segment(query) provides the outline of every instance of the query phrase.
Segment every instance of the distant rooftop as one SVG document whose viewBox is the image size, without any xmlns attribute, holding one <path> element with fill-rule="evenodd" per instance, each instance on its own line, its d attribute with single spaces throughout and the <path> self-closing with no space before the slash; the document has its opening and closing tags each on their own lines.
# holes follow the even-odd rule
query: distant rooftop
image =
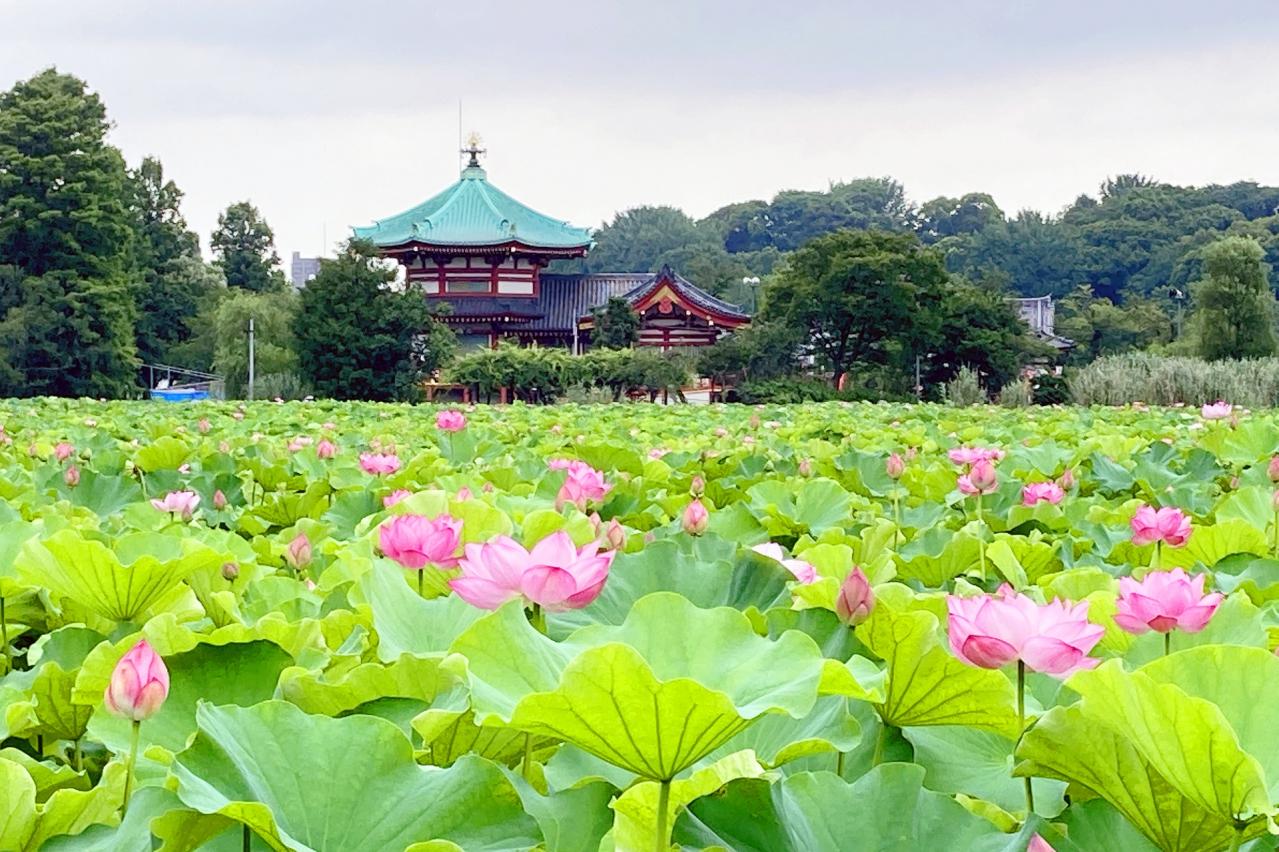
<svg viewBox="0 0 1279 852">
<path fill-rule="evenodd" d="M 521 203 L 491 184 L 479 162 L 478 137 L 472 137 L 471 145 L 463 151 L 471 156 L 458 181 L 443 191 L 407 211 L 378 221 L 371 226 L 354 228 L 355 237 L 370 240 L 380 248 L 390 248 L 414 245 L 469 248 L 506 246 L 549 249 L 557 251 L 576 250 L 575 254 L 583 253 L 593 244 L 589 231 L 545 215 Z"/>
</svg>

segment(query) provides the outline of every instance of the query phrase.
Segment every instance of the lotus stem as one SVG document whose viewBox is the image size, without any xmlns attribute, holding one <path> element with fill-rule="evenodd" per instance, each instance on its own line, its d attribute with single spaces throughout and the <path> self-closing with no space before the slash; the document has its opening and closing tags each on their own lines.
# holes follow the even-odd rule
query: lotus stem
<svg viewBox="0 0 1279 852">
<path fill-rule="evenodd" d="M 668 852 L 669 844 L 667 836 L 668 832 L 668 815 L 670 792 L 670 780 L 661 780 L 659 784 L 659 793 L 656 817 L 656 835 L 655 846 L 656 852 Z"/>
<path fill-rule="evenodd" d="M 417 571 L 417 590 L 419 597 L 425 597 L 424 592 L 424 580 L 425 566 Z"/>
<path fill-rule="evenodd" d="M 838 751 L 836 759 L 836 766 L 835 770 L 836 774 L 842 778 L 844 769 L 845 757 L 844 751 Z"/>
<path fill-rule="evenodd" d="M 524 740 L 524 747 L 521 771 L 523 778 L 531 784 L 532 782 L 531 774 L 532 756 L 532 740 L 531 733 L 526 733 Z"/>
<path fill-rule="evenodd" d="M 122 818 L 126 816 L 133 785 L 133 779 L 137 753 L 140 739 L 140 721 L 134 720 L 132 724 L 131 746 L 129 755 L 126 765 L 126 777 L 121 814 Z"/>
<path fill-rule="evenodd" d="M 1243 839 L 1243 830 L 1241 826 L 1236 826 L 1233 839 L 1229 848 L 1229 852 L 1237 852 L 1241 847 Z"/>
<path fill-rule="evenodd" d="M 976 496 L 976 511 L 977 519 L 981 527 L 978 532 L 979 538 L 979 551 L 981 571 L 983 580 L 985 580 L 987 575 L 986 550 L 986 546 L 984 534 L 985 530 L 985 525 L 983 511 L 983 495 L 979 492 Z"/>
<path fill-rule="evenodd" d="M 12 655 L 9 643 L 7 628 L 7 621 L 4 598 L 0 595 L 0 642 L 3 646 L 3 653 L 5 666 L 3 670 L 7 673 L 13 669 Z"/>
<path fill-rule="evenodd" d="M 250 852 L 251 846 L 252 831 L 247 823 L 242 826 L 242 848 L 243 852 Z"/>
<path fill-rule="evenodd" d="M 888 736 L 888 724 L 881 719 L 880 726 L 877 736 L 872 758 L 871 769 L 881 764 L 886 747 Z"/>
<path fill-rule="evenodd" d="M 83 759 L 82 738 L 76 738 L 73 743 L 74 751 L 74 767 L 77 772 L 83 772 Z"/>
<path fill-rule="evenodd" d="M 530 622 L 534 628 L 544 635 L 547 633 L 547 625 L 545 612 L 539 604 L 533 604 L 528 616 Z"/>
<path fill-rule="evenodd" d="M 1273 537 L 1274 541 L 1273 546 L 1273 551 L 1275 558 L 1279 559 L 1279 509 L 1275 510 L 1274 525 L 1274 532 Z"/>
<path fill-rule="evenodd" d="M 902 526 L 900 502 L 900 488 L 895 488 L 893 492 L 893 504 L 894 520 L 896 527 L 894 538 L 895 545 L 899 537 L 904 541 L 904 535 L 902 532 Z"/>
<path fill-rule="evenodd" d="M 1020 734 L 1018 740 L 1018 744 L 1025 733 L 1026 729 L 1025 698 L 1025 663 L 1019 659 L 1018 664 L 1017 690 L 1018 694 L 1018 713 Z M 1023 778 L 1027 805 L 1027 818 L 1034 814 L 1034 803 L 1032 781 L 1030 775 Z"/>
<path fill-rule="evenodd" d="M 1169 631 L 1164 633 L 1164 655 L 1167 656 L 1171 653 L 1171 631 Z"/>
<path fill-rule="evenodd" d="M 1155 542 L 1155 552 L 1153 570 L 1157 571 L 1162 569 L 1162 547 L 1163 543 L 1161 539 Z"/>
</svg>

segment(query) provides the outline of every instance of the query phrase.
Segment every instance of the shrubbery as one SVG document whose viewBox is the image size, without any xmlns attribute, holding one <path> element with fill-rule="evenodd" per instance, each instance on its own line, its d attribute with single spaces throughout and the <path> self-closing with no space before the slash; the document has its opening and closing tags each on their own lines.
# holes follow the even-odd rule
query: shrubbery
<svg viewBox="0 0 1279 852">
<path fill-rule="evenodd" d="M 1077 404 L 1121 405 L 1136 402 L 1164 405 L 1182 403 L 1195 405 L 1221 400 L 1252 407 L 1271 407 L 1279 405 L 1279 357 L 1243 360 L 1206 361 L 1194 358 L 1131 353 L 1102 358 L 1073 373 L 1069 381 L 1070 395 Z"/>
<path fill-rule="evenodd" d="M 596 349 L 577 357 L 565 350 L 518 346 L 512 343 L 502 343 L 495 349 L 470 352 L 457 360 L 447 374 L 452 381 L 473 386 L 484 401 L 495 400 L 505 388 L 510 398 L 539 403 L 553 402 L 570 388 L 606 388 L 616 400 L 633 393 L 645 393 L 651 400 L 664 391 L 678 396 L 681 388 L 690 378 L 689 358 L 681 353 L 663 353 L 653 349 Z"/>
</svg>

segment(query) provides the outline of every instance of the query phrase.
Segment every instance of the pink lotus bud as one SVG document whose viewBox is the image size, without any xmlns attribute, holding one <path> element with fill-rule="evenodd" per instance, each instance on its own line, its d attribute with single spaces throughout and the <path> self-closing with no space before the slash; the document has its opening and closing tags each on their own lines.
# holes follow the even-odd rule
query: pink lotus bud
<svg viewBox="0 0 1279 852">
<path fill-rule="evenodd" d="M 729 433 L 727 429 L 723 427 L 717 427 L 714 431 L 714 435 L 717 437 L 726 437 Z"/>
<path fill-rule="evenodd" d="M 900 454 L 894 452 L 888 458 L 885 464 L 886 473 L 891 479 L 896 480 L 902 476 L 906 467 L 905 461 Z"/>
<path fill-rule="evenodd" d="M 327 439 L 323 439 L 316 444 L 316 454 L 318 458 L 325 460 L 331 459 L 335 457 L 337 453 L 337 446 L 331 441 Z"/>
<path fill-rule="evenodd" d="M 874 592 L 866 577 L 859 567 L 854 567 L 839 589 L 835 607 L 837 616 L 845 624 L 855 626 L 864 622 L 872 612 L 875 602 Z"/>
<path fill-rule="evenodd" d="M 28 450 L 28 455 L 33 458 L 39 455 L 39 449 L 36 443 L 33 442 L 29 445 Z"/>
<path fill-rule="evenodd" d="M 489 481 L 485 481 L 481 487 L 482 493 L 491 493 L 495 490 L 493 483 Z"/>
<path fill-rule="evenodd" d="M 237 411 L 233 412 L 231 416 L 238 421 L 242 421 L 245 415 L 243 411 Z"/>
<path fill-rule="evenodd" d="M 54 453 L 57 460 L 61 462 L 65 460 L 75 453 L 74 446 L 67 442 L 60 442 L 54 446 Z"/>
<path fill-rule="evenodd" d="M 335 431 L 337 427 L 335 423 L 331 421 L 327 421 L 321 425 L 323 430 L 330 432 Z"/>
<path fill-rule="evenodd" d="M 804 477 L 810 477 L 813 472 L 812 460 L 808 458 L 803 458 L 798 465 L 798 474 Z"/>
<path fill-rule="evenodd" d="M 761 424 L 761 419 L 758 414 L 753 414 L 749 420 L 749 425 L 752 430 L 758 430 Z"/>
<path fill-rule="evenodd" d="M 1267 470 L 1268 475 L 1271 481 L 1275 483 L 1279 483 L 1279 455 L 1275 455 L 1269 462 Z"/>
<path fill-rule="evenodd" d="M 231 446 L 228 441 L 223 440 L 219 442 L 219 452 L 226 454 L 231 453 Z"/>
<path fill-rule="evenodd" d="M 201 434 L 207 434 L 211 429 L 211 422 L 206 418 L 201 418 L 198 422 L 197 426 L 198 430 Z"/>
<path fill-rule="evenodd" d="M 1026 852 L 1055 852 L 1054 848 L 1037 833 L 1034 834 L 1027 847 Z"/>
<path fill-rule="evenodd" d="M 306 567 L 312 560 L 312 546 L 305 533 L 299 533 L 286 547 L 284 559 L 287 564 L 296 570 L 300 570 Z"/>
<path fill-rule="evenodd" d="M 67 486 L 74 488 L 80 483 L 81 477 L 81 473 L 79 468 L 74 464 L 70 464 L 64 472 L 64 480 Z"/>
<path fill-rule="evenodd" d="M 561 424 L 556 423 L 551 426 L 549 430 L 552 434 L 558 435 L 562 433 L 563 429 Z"/>
<path fill-rule="evenodd" d="M 959 476 L 957 480 L 957 486 L 961 493 L 972 496 L 993 493 L 997 487 L 997 476 L 993 465 L 987 459 L 982 459 L 973 464 L 968 473 Z"/>
<path fill-rule="evenodd" d="M 682 527 L 685 532 L 691 535 L 700 536 L 706 531 L 709 525 L 709 514 L 705 507 L 699 499 L 694 499 L 686 506 L 682 516 Z"/>
<path fill-rule="evenodd" d="M 456 501 L 463 502 L 473 498 L 473 493 L 468 486 L 464 486 L 458 489 L 456 496 Z"/>
<path fill-rule="evenodd" d="M 1238 476 L 1232 476 L 1229 482 L 1229 488 L 1232 490 L 1237 490 L 1240 485 L 1240 480 Z"/>
<path fill-rule="evenodd" d="M 385 508 L 389 508 L 397 504 L 407 498 L 412 496 L 412 492 L 404 489 L 399 489 L 387 495 L 383 499 L 383 504 Z"/>
<path fill-rule="evenodd" d="M 137 722 L 150 718 L 159 711 L 169 694 L 170 682 L 169 674 L 162 659 L 157 655 L 147 641 L 143 639 L 124 655 L 116 665 L 104 694 L 104 703 L 107 710 L 114 715 Z"/>
<path fill-rule="evenodd" d="M 591 524 L 594 535 L 598 538 L 601 534 L 602 528 L 602 520 L 598 512 L 593 512 L 588 516 L 588 520 Z"/>
<path fill-rule="evenodd" d="M 700 475 L 695 475 L 691 480 L 689 489 L 691 496 L 700 497 L 704 494 L 705 488 L 705 479 Z"/>
<path fill-rule="evenodd" d="M 1272 498 L 1272 505 L 1277 514 L 1279 512 L 1279 490 L 1276 490 Z"/>
<path fill-rule="evenodd" d="M 612 518 L 605 529 L 604 538 L 605 543 L 612 549 L 618 551 L 624 550 L 627 538 L 625 530 L 616 518 Z"/>
<path fill-rule="evenodd" d="M 294 439 L 287 444 L 287 451 L 292 454 L 301 451 L 304 447 L 304 445 L 300 439 Z"/>
<path fill-rule="evenodd" d="M 215 491 L 212 499 L 213 505 L 215 509 L 220 510 L 225 509 L 227 505 L 227 498 L 222 490 L 219 489 Z"/>
<path fill-rule="evenodd" d="M 1075 484 L 1075 477 L 1072 468 L 1066 467 L 1057 481 L 1059 487 L 1065 491 L 1071 490 Z"/>
<path fill-rule="evenodd" d="M 240 573 L 239 565 L 235 562 L 228 562 L 223 564 L 221 571 L 222 577 L 230 583 L 237 579 Z"/>
</svg>

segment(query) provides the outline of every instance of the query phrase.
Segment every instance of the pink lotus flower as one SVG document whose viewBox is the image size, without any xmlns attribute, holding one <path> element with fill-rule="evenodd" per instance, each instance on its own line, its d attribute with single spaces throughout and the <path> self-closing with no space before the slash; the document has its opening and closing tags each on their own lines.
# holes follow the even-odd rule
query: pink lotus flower
<svg viewBox="0 0 1279 852">
<path fill-rule="evenodd" d="M 226 508 L 228 500 L 222 490 L 218 489 L 215 492 L 212 499 L 214 509 L 221 510 Z"/>
<path fill-rule="evenodd" d="M 67 486 L 72 488 L 77 487 L 81 480 L 81 473 L 79 468 L 73 463 L 67 467 L 64 473 L 64 481 Z"/>
<path fill-rule="evenodd" d="M 1202 405 L 1201 413 L 1204 420 L 1221 420 L 1230 418 L 1233 412 L 1233 406 L 1219 399 L 1216 403 Z"/>
<path fill-rule="evenodd" d="M 181 516 L 185 521 L 190 519 L 201 500 L 200 496 L 194 491 L 175 491 L 167 493 L 163 499 L 151 499 L 151 504 L 157 510 Z"/>
<path fill-rule="evenodd" d="M 231 446 L 228 441 L 222 440 L 224 441 L 220 441 L 218 449 L 220 453 L 227 454 L 231 452 Z"/>
<path fill-rule="evenodd" d="M 73 445 L 64 441 L 56 444 L 54 448 L 54 453 L 56 458 L 59 462 L 64 461 L 73 455 L 75 450 Z"/>
<path fill-rule="evenodd" d="M 899 453 L 894 452 L 888 458 L 885 464 L 886 473 L 892 479 L 897 480 L 902 476 L 905 470 L 906 466 L 904 459 Z"/>
<path fill-rule="evenodd" d="M 1029 507 L 1041 502 L 1047 502 L 1054 505 L 1059 504 L 1064 497 L 1064 491 L 1057 483 L 1050 481 L 1026 484 L 1023 488 L 1023 505 Z"/>
<path fill-rule="evenodd" d="M 455 499 L 459 502 L 464 502 L 471 499 L 474 495 L 468 486 L 463 486 L 457 491 Z M 486 483 L 486 485 L 490 486 L 488 490 L 492 491 L 491 483 Z"/>
<path fill-rule="evenodd" d="M 992 464 L 987 459 L 980 459 L 973 464 L 968 473 L 960 475 L 957 479 L 957 488 L 962 493 L 969 496 L 990 494 L 997 490 L 998 483 L 996 473 Z"/>
<path fill-rule="evenodd" d="M 813 472 L 812 460 L 808 458 L 803 458 L 798 465 L 798 474 L 804 477 L 810 477 Z"/>
<path fill-rule="evenodd" d="M 1169 571 L 1155 571 L 1148 574 L 1140 582 L 1128 577 L 1120 578 L 1115 623 L 1122 629 L 1137 636 L 1150 630 L 1166 634 L 1175 628 L 1190 633 L 1199 632 L 1206 626 L 1224 597 L 1219 593 L 1204 594 L 1205 574 L 1189 577 L 1180 567 Z"/>
<path fill-rule="evenodd" d="M 1027 847 L 1026 852 L 1055 852 L 1054 848 L 1037 833 L 1034 834 Z"/>
<path fill-rule="evenodd" d="M 243 411 L 238 410 L 233 412 L 231 416 L 238 421 L 242 421 L 245 415 Z"/>
<path fill-rule="evenodd" d="M 670 452 L 667 449 L 658 447 L 650 450 L 647 457 L 654 460 L 659 460 Z"/>
<path fill-rule="evenodd" d="M 1267 468 L 1267 474 L 1272 483 L 1279 483 L 1279 455 L 1275 455 L 1270 461 Z"/>
<path fill-rule="evenodd" d="M 405 514 L 397 516 L 379 528 L 379 547 L 383 554 L 408 569 L 420 570 L 429 564 L 442 568 L 451 568 L 457 564 L 457 555 L 463 522 L 446 514 L 431 519 L 420 515 Z"/>
<path fill-rule="evenodd" d="M 855 626 L 864 622 L 870 616 L 875 604 L 875 594 L 867 578 L 859 567 L 855 566 L 841 585 L 836 599 L 835 610 L 838 617 L 845 624 Z"/>
<path fill-rule="evenodd" d="M 107 710 L 114 715 L 137 723 L 153 716 L 159 711 L 167 698 L 170 687 L 170 676 L 164 663 L 144 638 L 125 654 L 116 665 L 104 693 L 104 703 Z"/>
<path fill-rule="evenodd" d="M 451 588 L 466 601 L 481 609 L 496 609 L 506 602 L 519 597 L 548 611 L 561 611 L 585 607 L 597 598 L 607 578 L 615 552 L 598 553 L 598 543 L 592 542 L 578 549 L 566 532 L 558 531 L 549 535 L 528 551 L 509 537 L 501 536 L 485 544 L 468 544 L 460 564 L 462 575 L 450 581 Z"/>
<path fill-rule="evenodd" d="M 304 568 L 312 561 L 313 553 L 312 545 L 305 533 L 300 533 L 287 545 L 284 555 L 284 560 L 288 565 L 296 570 L 300 570 Z"/>
<path fill-rule="evenodd" d="M 1019 660 L 1033 670 L 1063 678 L 1077 670 L 1095 667 L 1101 661 L 1087 656 L 1104 634 L 1103 628 L 1087 620 L 1088 601 L 1072 605 L 1059 599 L 1042 606 L 1004 584 L 995 596 L 983 595 L 965 598 L 953 595 L 947 597 L 950 648 L 959 659 L 975 667 L 997 669 Z"/>
<path fill-rule="evenodd" d="M 563 469 L 567 471 L 567 476 L 557 495 L 556 501 L 557 509 L 569 504 L 574 504 L 584 511 L 588 502 L 602 502 L 613 486 L 605 481 L 602 473 L 581 461 L 570 461 L 560 465 L 550 463 L 551 469 Z"/>
<path fill-rule="evenodd" d="M 462 412 L 455 410 L 444 410 L 437 413 L 436 418 L 436 425 L 439 430 L 452 433 L 459 432 L 465 429 L 467 425 L 467 418 Z"/>
<path fill-rule="evenodd" d="M 389 508 L 397 504 L 407 498 L 412 496 L 412 492 L 404 489 L 399 489 L 387 495 L 383 499 L 383 504 L 385 508 Z"/>
<path fill-rule="evenodd" d="M 948 456 L 953 463 L 960 465 L 971 466 L 981 461 L 996 462 L 1003 459 L 1005 453 L 999 449 L 968 447 L 962 447 L 950 450 Z"/>
<path fill-rule="evenodd" d="M 780 545 L 774 542 L 768 542 L 753 546 L 753 551 L 779 563 L 792 573 L 801 584 L 809 584 L 815 582 L 818 578 L 818 573 L 813 565 L 800 559 L 787 559 Z"/>
<path fill-rule="evenodd" d="M 693 499 L 685 508 L 683 512 L 681 522 L 683 530 L 688 534 L 697 536 L 703 534 L 709 526 L 709 514 L 705 507 L 699 499 Z"/>
<path fill-rule="evenodd" d="M 693 476 L 690 481 L 689 492 L 691 496 L 698 497 L 702 496 L 705 491 L 705 479 L 699 474 Z"/>
<path fill-rule="evenodd" d="M 402 465 L 398 455 L 386 453 L 362 453 L 359 458 L 361 468 L 367 473 L 375 475 L 387 475 L 392 474 L 399 470 Z"/>
<path fill-rule="evenodd" d="M 1065 491 L 1071 490 L 1075 484 L 1075 477 L 1072 468 L 1066 467 L 1056 483 Z"/>
<path fill-rule="evenodd" d="M 1147 504 L 1139 508 L 1130 522 L 1133 543 L 1139 547 L 1155 542 L 1164 542 L 1174 548 L 1185 544 L 1192 532 L 1190 518 L 1179 509 L 1172 507 L 1165 507 L 1157 510 Z"/>
</svg>

